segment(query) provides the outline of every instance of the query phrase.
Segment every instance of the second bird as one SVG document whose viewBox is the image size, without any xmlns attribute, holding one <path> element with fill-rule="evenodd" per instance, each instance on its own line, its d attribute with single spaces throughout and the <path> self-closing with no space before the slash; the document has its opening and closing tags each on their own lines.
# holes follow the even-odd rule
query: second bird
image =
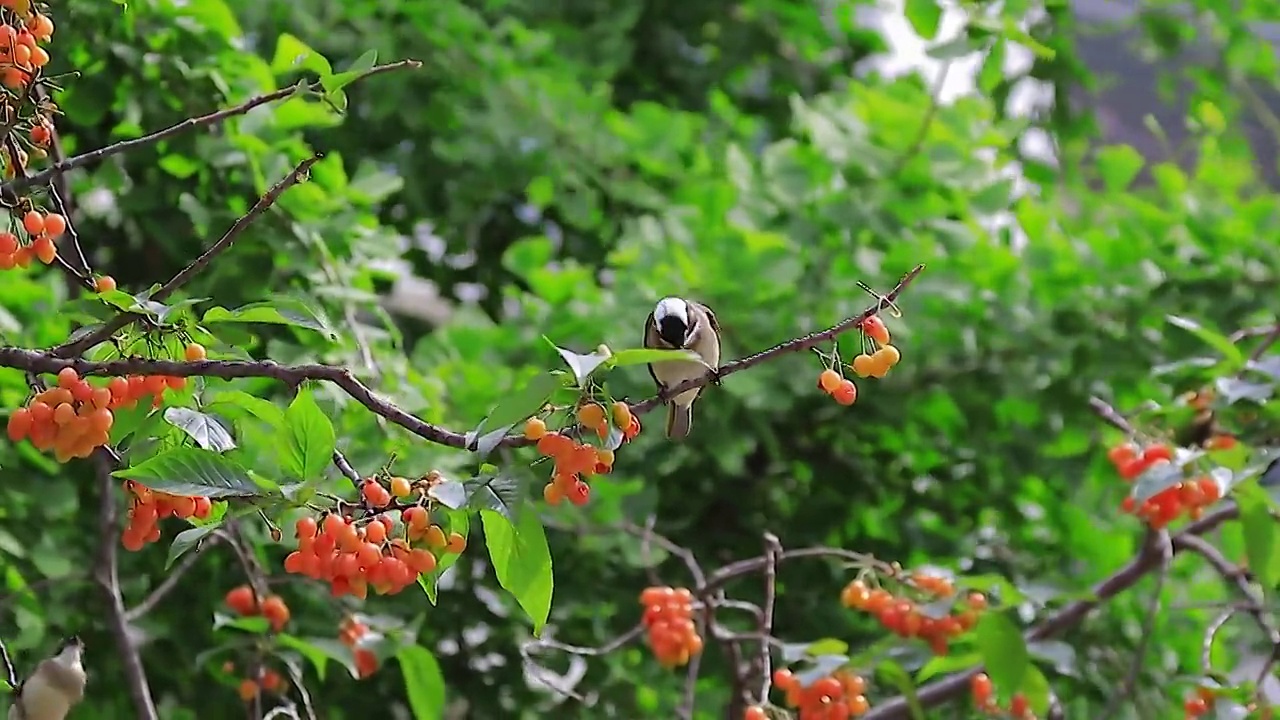
<svg viewBox="0 0 1280 720">
<path fill-rule="evenodd" d="M 644 346 L 648 348 L 689 350 L 700 356 L 707 365 L 691 360 L 676 360 L 657 362 L 649 365 L 649 371 L 660 391 L 674 387 L 688 380 L 703 377 L 719 366 L 721 349 L 720 329 L 715 314 L 707 305 L 677 297 L 666 297 L 659 301 L 646 320 Z M 703 387 L 699 387 L 683 392 L 668 400 L 666 436 L 673 439 L 682 439 L 688 435 L 692 422 L 692 407 Z"/>
</svg>

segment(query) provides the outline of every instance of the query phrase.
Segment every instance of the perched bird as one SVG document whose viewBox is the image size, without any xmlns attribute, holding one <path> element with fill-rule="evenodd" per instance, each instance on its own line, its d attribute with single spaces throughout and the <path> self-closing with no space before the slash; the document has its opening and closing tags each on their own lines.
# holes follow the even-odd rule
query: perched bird
<svg viewBox="0 0 1280 720">
<path fill-rule="evenodd" d="M 78 637 L 73 636 L 63 641 L 55 655 L 40 662 L 32 673 L 21 682 L 15 690 L 13 704 L 9 709 L 8 720 L 64 720 L 72 708 L 83 699 L 87 676 L 82 661 L 84 645 Z"/>
<path fill-rule="evenodd" d="M 719 366 L 721 350 L 720 329 L 715 314 L 705 305 L 678 297 L 666 297 L 659 301 L 648 317 L 645 326 L 644 347 L 658 349 L 684 349 L 696 353 L 706 364 L 691 360 L 674 360 L 651 363 L 648 369 L 661 393 L 688 380 L 712 374 L 713 380 L 718 381 L 715 369 Z M 666 432 L 667 438 L 680 439 L 688 436 L 692 421 L 692 407 L 703 387 L 698 387 L 681 393 L 673 398 L 666 398 L 668 409 Z"/>
</svg>

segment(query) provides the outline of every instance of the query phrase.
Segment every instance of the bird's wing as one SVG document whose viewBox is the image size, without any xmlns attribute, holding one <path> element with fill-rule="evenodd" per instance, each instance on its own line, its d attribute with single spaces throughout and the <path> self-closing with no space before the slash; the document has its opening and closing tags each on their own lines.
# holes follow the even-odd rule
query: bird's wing
<svg viewBox="0 0 1280 720">
<path fill-rule="evenodd" d="M 702 303 L 695 303 L 705 314 L 708 319 L 712 329 L 715 333 L 717 345 L 717 357 L 721 356 L 723 336 L 716 316 L 710 307 Z"/>
<path fill-rule="evenodd" d="M 657 334 L 656 322 L 652 311 L 648 316 L 646 321 L 644 333 L 643 346 L 649 348 L 662 349 L 664 344 Z M 654 371 L 652 363 L 647 364 L 648 371 L 656 386 L 660 390 L 664 387 Z"/>
</svg>

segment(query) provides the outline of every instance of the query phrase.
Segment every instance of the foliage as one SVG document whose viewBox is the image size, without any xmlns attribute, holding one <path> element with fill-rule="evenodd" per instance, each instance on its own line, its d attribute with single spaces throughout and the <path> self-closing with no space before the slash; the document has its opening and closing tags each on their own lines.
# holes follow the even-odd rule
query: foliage
<svg viewBox="0 0 1280 720">
<path fill-rule="evenodd" d="M 73 717 L 145 717 L 129 657 L 138 656 L 162 717 L 232 717 L 242 712 L 243 679 L 263 663 L 284 676 L 285 697 L 330 719 L 400 705 L 419 717 L 675 717 L 694 699 L 695 717 L 741 716 L 783 664 L 810 683 L 848 663 L 868 681 L 869 717 L 906 717 L 907 706 L 971 713 L 970 686 L 981 662 L 1003 707 L 1020 691 L 1038 714 L 1057 701 L 1068 718 L 1165 716 L 1202 686 L 1218 687 L 1217 712 L 1254 701 L 1254 680 L 1273 674 L 1271 596 L 1280 577 L 1269 466 L 1276 444 L 1273 290 L 1280 253 L 1270 234 L 1278 206 L 1241 125 L 1249 100 L 1238 82 L 1192 66 L 1184 143 L 1158 159 L 1100 141 L 1086 109 L 1067 104 L 1068 89 L 1092 79 L 1072 47 L 1075 23 L 1062 3 L 968 4 L 960 36 L 941 30 L 941 5 L 907 0 L 903 17 L 943 64 L 976 58 L 975 91 L 944 103 L 927 77 L 848 70 L 885 52 L 889 39 L 857 21 L 862 4 L 585 2 L 283 3 L 75 0 L 45 9 L 57 24 L 44 74 L 59 111 L 44 161 L 28 124 L 7 127 L 32 155 L 23 181 L 6 144 L 5 207 L 29 200 L 70 220 L 53 267 L 0 270 L 0 404 L 8 420 L 68 363 L 84 375 L 186 377 L 115 413 L 108 446 L 64 464 L 25 441 L 0 445 L 0 635 L 22 672 L 67 632 L 87 639 L 91 699 Z M 831 340 L 794 343 L 703 391 L 691 440 L 670 444 L 659 431 L 639 328 L 657 297 L 693 296 L 717 309 L 728 360 L 879 310 L 902 361 L 843 408 L 813 387 Z M 394 508 L 428 497 L 443 542 L 414 586 L 360 601 L 286 569 L 297 521 L 323 507 L 369 510 L 365 478 L 411 483 Z M 549 466 L 508 431 L 549 403 L 572 406 L 583 388 L 631 404 L 646 428 L 623 446 L 623 422 L 589 446 L 613 463 L 582 506 L 544 502 Z M 1276 14 L 1272 2 L 1200 3 L 1195 24 L 1155 2 L 1132 21 L 1161 53 L 1207 37 L 1227 78 L 1274 82 L 1274 52 L 1250 24 Z M 926 643 L 893 639 L 881 614 L 847 610 L 838 600 L 853 579 L 883 583 L 937 616 L 914 571 L 941 574 L 994 606 L 936 657 Z M 1160 530 L 1121 510 L 1123 468 L 1105 457 L 1124 435 L 1182 451 L 1130 478 L 1134 508 L 1192 477 L 1209 476 L 1224 499 Z M 667 670 L 643 647 L 641 591 L 661 584 L 687 588 L 699 600 L 697 672 Z M 157 541 L 112 526 L 128 503 L 182 510 Z M 1006 111 L 1013 87 L 1027 78 L 1052 84 L 1059 102 L 1041 118 Z M 928 268 L 894 299 L 899 318 L 859 284 L 884 292 L 919 263 Z M 182 122 L 274 93 L 278 99 L 224 118 Z M 760 652 L 761 625 L 742 607 L 769 608 L 773 653 Z M 1049 135 L 1056 163 L 1021 152 L 1026 139 Z M 283 597 L 289 614 L 279 631 L 262 595 Z M 860 333 L 839 335 L 838 356 L 853 360 Z M 232 613 L 227 593 L 245 584 L 251 605 Z M 1001 64 L 1019 50 L 1034 60 L 1017 76 Z M 1203 447 L 1230 433 L 1233 448 Z"/>
</svg>

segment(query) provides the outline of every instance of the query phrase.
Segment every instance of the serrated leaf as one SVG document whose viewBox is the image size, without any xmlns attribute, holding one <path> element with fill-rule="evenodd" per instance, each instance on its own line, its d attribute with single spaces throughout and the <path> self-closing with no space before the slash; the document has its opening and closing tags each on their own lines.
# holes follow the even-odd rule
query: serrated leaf
<svg viewBox="0 0 1280 720">
<path fill-rule="evenodd" d="M 543 373 L 533 377 L 530 381 L 518 389 L 508 394 L 506 399 L 493 408 L 473 433 L 478 437 L 489 431 L 518 424 L 539 412 L 556 391 L 567 386 L 567 376 L 550 373 Z"/>
<path fill-rule="evenodd" d="M 1226 336 L 1204 327 L 1193 320 L 1175 315 L 1167 315 L 1166 319 L 1170 324 L 1190 332 L 1203 342 L 1211 346 L 1219 352 L 1235 367 L 1243 366 L 1245 358 L 1240 348 L 1231 342 Z"/>
<path fill-rule="evenodd" d="M 981 616 L 977 625 L 975 640 L 987 670 L 997 689 L 1004 693 L 1013 693 L 1013 689 L 1022 687 L 1030 662 L 1029 654 L 1022 635 L 1017 626 L 1004 613 L 988 611 Z"/>
<path fill-rule="evenodd" d="M 906 703 L 913 720 L 922 720 L 926 717 L 910 675 L 901 665 L 892 661 L 883 661 L 877 665 L 877 673 L 885 678 L 896 687 Z"/>
<path fill-rule="evenodd" d="M 1270 513 L 1271 505 L 1269 496 L 1257 484 L 1246 484 L 1237 488 L 1235 494 L 1239 507 L 1240 520 L 1249 568 L 1254 574 L 1264 593 L 1270 594 L 1277 584 L 1273 559 L 1276 548 L 1275 522 Z"/>
<path fill-rule="evenodd" d="M 187 447 L 180 447 L 153 457 L 135 466 L 113 472 L 113 476 L 138 481 L 152 490 L 178 495 L 214 498 L 259 496 L 263 494 L 246 469 L 237 462 L 213 452 Z"/>
<path fill-rule="evenodd" d="M 521 499 L 519 481 L 512 475 L 499 473 L 479 476 L 464 483 L 468 495 L 467 506 L 476 509 L 497 511 L 513 521 Z"/>
<path fill-rule="evenodd" d="M 612 354 L 595 353 L 585 354 L 579 354 L 563 348 L 553 345 L 557 352 L 569 367 L 580 386 L 595 370 L 609 360 Z"/>
<path fill-rule="evenodd" d="M 454 480 L 445 480 L 430 487 L 427 492 L 428 496 L 448 508 L 456 510 L 466 505 L 468 499 L 465 485 L 461 482 Z"/>
<path fill-rule="evenodd" d="M 110 437 L 112 444 L 118 444 L 143 427 L 154 409 L 149 402 L 140 402 L 131 407 L 122 407 L 113 411 L 114 419 L 110 432 Z"/>
<path fill-rule="evenodd" d="M 166 562 L 165 569 L 168 570 L 178 558 L 197 545 L 209 535 L 218 529 L 219 525 L 211 524 L 187 529 L 181 532 L 175 537 L 170 546 Z"/>
<path fill-rule="evenodd" d="M 514 524 L 508 517 L 494 510 L 484 510 L 480 512 L 486 543 L 500 585 L 511 593 L 532 621 L 534 635 L 539 636 L 549 615 L 553 591 L 552 561 L 543 528 L 536 512 L 528 509 L 518 513 Z"/>
<path fill-rule="evenodd" d="M 232 310 L 220 306 L 216 306 L 207 310 L 201 320 L 202 324 L 225 323 L 257 323 L 287 325 L 312 330 L 322 334 L 332 341 L 338 339 L 338 334 L 333 330 L 314 312 L 304 304 L 298 301 L 289 299 L 276 299 L 278 300 L 251 303 Z"/>
<path fill-rule="evenodd" d="M 177 427 L 189 436 L 203 449 L 221 453 L 234 449 L 236 444 L 230 432 L 216 417 L 184 407 L 170 407 L 165 410 L 163 416 L 164 420 Z"/>
<path fill-rule="evenodd" d="M 281 453 L 284 469 L 293 473 L 299 480 L 308 481 L 321 478 L 331 462 L 336 444 L 336 435 L 331 422 L 320 408 L 309 390 L 303 389 L 298 392 L 285 413 L 284 440 Z"/>
<path fill-rule="evenodd" d="M 396 654 L 405 683 L 406 692 L 415 720 L 437 720 L 442 717 L 445 705 L 445 683 L 439 663 L 428 649 L 419 645 L 411 645 L 400 648 Z"/>
</svg>

